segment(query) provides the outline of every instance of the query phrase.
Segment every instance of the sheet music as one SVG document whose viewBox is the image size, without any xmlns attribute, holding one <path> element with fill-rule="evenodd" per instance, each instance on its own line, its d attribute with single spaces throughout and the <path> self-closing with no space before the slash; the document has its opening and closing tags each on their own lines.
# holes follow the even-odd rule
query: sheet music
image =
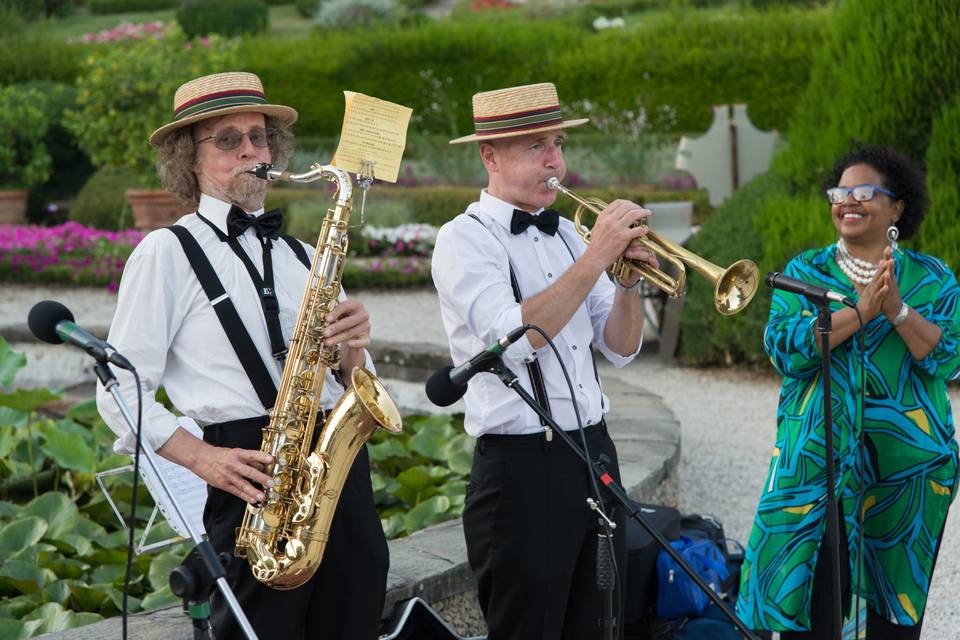
<svg viewBox="0 0 960 640">
<path fill-rule="evenodd" d="M 203 511 L 207 496 L 207 484 L 198 476 L 188 469 L 157 455 L 158 470 L 162 475 L 170 491 L 174 495 L 189 521 L 201 534 L 205 532 L 202 520 Z M 142 478 L 160 510 L 175 531 L 182 537 L 189 538 L 190 536 L 186 526 L 178 517 L 173 505 L 166 499 L 166 495 L 161 489 L 159 480 L 154 473 L 150 465 L 141 461 L 140 472 Z M 202 431 L 193 419 L 185 417 L 178 417 L 178 425 L 202 440 Z"/>
</svg>

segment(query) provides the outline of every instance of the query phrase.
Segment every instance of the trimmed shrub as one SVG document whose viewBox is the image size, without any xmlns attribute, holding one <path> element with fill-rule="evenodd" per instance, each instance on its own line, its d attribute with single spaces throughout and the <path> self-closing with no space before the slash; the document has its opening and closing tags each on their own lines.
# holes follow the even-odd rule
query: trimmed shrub
<svg viewBox="0 0 960 640">
<path fill-rule="evenodd" d="M 917 240 L 920 250 L 938 257 L 946 262 L 956 274 L 960 275 L 960 226 L 957 222 L 960 214 L 960 92 L 949 102 L 934 123 L 931 135 L 931 142 L 926 155 L 927 180 L 931 206 L 921 226 Z"/>
<path fill-rule="evenodd" d="M 22 33 L 0 36 L 0 86 L 32 81 L 45 80 L 73 84 L 79 73 L 85 51 L 80 45 L 70 44 L 60 38 L 56 38 L 35 32 Z"/>
<path fill-rule="evenodd" d="M 326 29 L 340 29 L 352 27 L 368 27 L 375 24 L 395 24 L 405 15 L 405 7 L 392 0 L 325 0 L 320 6 L 315 18 L 317 25 Z"/>
<path fill-rule="evenodd" d="M 893 146 L 902 153 L 917 160 L 924 158 L 929 141 L 932 123 L 944 103 L 960 90 L 960 59 L 957 36 L 960 32 L 960 14 L 955 0 L 935 0 L 919 3 L 908 0 L 852 0 L 841 4 L 833 11 L 832 28 L 824 34 L 826 43 L 818 53 L 808 89 L 801 100 L 790 128 L 790 148 L 778 157 L 774 167 L 802 189 L 817 184 L 836 159 L 848 150 L 854 140 Z"/>
<path fill-rule="evenodd" d="M 206 36 L 212 34 L 218 34 L 228 37 L 240 35 L 262 33 L 267 29 L 269 21 L 269 7 L 259 0 L 185 0 L 175 16 L 187 37 Z"/>
<path fill-rule="evenodd" d="M 47 180 L 51 172 L 52 160 L 44 142 L 51 123 L 48 113 L 46 96 L 37 89 L 23 85 L 14 85 L 0 89 L 0 188 L 30 188 Z"/>
<path fill-rule="evenodd" d="M 830 16 L 828 12 L 785 11 L 761 13 L 703 15 L 693 10 L 654 16 L 633 28 L 594 33 L 574 19 L 531 21 L 520 16 L 474 17 L 460 21 L 424 24 L 418 28 L 401 30 L 384 27 L 346 31 L 327 31 L 301 39 L 251 38 L 243 47 L 244 68 L 262 75 L 272 101 L 295 106 L 299 110 L 298 134 L 322 137 L 337 136 L 343 118 L 343 86 L 412 107 L 417 132 L 453 135 L 472 131 L 471 96 L 476 92 L 543 79 L 556 82 L 564 104 L 602 98 L 619 110 L 643 108 L 647 114 L 665 113 L 662 124 L 668 131 L 706 131 L 712 120 L 711 105 L 720 102 L 746 102 L 757 127 L 784 129 L 808 78 L 815 45 L 819 43 Z M 324 50 L 328 56 L 302 56 L 304 50 Z M 424 73 L 440 82 L 425 82 Z"/>
<path fill-rule="evenodd" d="M 175 8 L 178 4 L 179 0 L 88 0 L 88 7 L 91 14 L 100 15 L 165 10 Z"/>
<path fill-rule="evenodd" d="M 78 81 L 78 95 L 76 108 L 65 113 L 64 124 L 96 166 L 124 166 L 135 172 L 146 186 L 156 184 L 155 152 L 147 140 L 157 127 L 171 119 L 174 93 L 181 84 L 193 78 L 235 67 L 236 43 L 212 37 L 207 44 L 189 42 L 175 25 L 163 38 L 114 43 L 107 47 L 97 47 L 97 54 L 86 59 L 82 76 Z"/>
<path fill-rule="evenodd" d="M 295 0 L 295 6 L 299 15 L 305 18 L 311 18 L 315 16 L 319 7 L 320 0 Z"/>
<path fill-rule="evenodd" d="M 105 166 L 96 171 L 89 179 L 77 195 L 70 207 L 70 219 L 92 228 L 108 230 L 122 230 L 132 227 L 132 217 L 125 193 L 127 189 L 137 187 L 137 177 L 131 170 L 120 167 Z"/>
<path fill-rule="evenodd" d="M 758 363 L 765 360 L 762 347 L 762 334 L 769 308 L 770 296 L 767 288 L 762 286 L 747 309 L 734 316 L 721 316 L 716 312 L 713 301 L 713 287 L 698 274 L 690 274 L 682 313 L 680 354 L 684 361 L 695 365 L 742 363 Z M 687 248 L 704 258 L 724 268 L 743 258 L 749 258 L 761 264 L 764 253 L 764 240 L 754 225 L 759 211 L 785 192 L 786 181 L 771 173 L 757 177 L 742 187 L 726 202 L 712 213 L 709 220 L 689 242 Z M 761 277 L 766 272 L 760 267 Z"/>
</svg>

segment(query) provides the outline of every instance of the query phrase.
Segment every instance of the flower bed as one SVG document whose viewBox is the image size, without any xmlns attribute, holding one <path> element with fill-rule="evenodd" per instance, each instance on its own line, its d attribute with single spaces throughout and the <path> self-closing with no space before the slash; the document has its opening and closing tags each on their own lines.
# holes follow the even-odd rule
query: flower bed
<svg viewBox="0 0 960 640">
<path fill-rule="evenodd" d="M 93 229 L 72 221 L 55 227 L 8 225 L 0 226 L 0 282 L 63 284 L 90 286 L 104 286 L 113 291 L 117 290 L 125 262 L 144 234 L 133 230 L 117 232 Z M 430 284 L 430 258 L 437 229 L 429 225 L 414 224 L 391 228 L 364 228 L 362 241 L 352 245 L 353 251 L 344 268 L 343 283 L 348 290 L 371 288 L 395 288 Z"/>
<path fill-rule="evenodd" d="M 116 290 L 126 259 L 143 237 L 142 233 L 132 230 L 116 232 L 92 229 L 75 222 L 68 222 L 53 228 L 34 225 L 0 225 L 0 281 L 50 283 L 101 286 Z"/>
</svg>

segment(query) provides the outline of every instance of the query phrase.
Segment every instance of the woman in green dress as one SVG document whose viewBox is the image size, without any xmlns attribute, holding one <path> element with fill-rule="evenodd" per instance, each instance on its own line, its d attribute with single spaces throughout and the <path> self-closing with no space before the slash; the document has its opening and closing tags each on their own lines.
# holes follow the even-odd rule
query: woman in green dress
<svg viewBox="0 0 960 640">
<path fill-rule="evenodd" d="M 958 452 L 946 381 L 960 377 L 960 288 L 951 269 L 938 258 L 900 247 L 895 242 L 915 235 L 927 207 L 923 173 L 909 160 L 884 147 L 862 147 L 838 161 L 827 183 L 831 217 L 840 239 L 833 245 L 803 252 L 788 263 L 785 274 L 841 293 L 855 301 L 863 322 L 864 366 L 862 370 L 859 325 L 855 310 L 838 305 L 832 307 L 833 332 L 829 337 L 837 497 L 841 516 L 840 558 L 844 613 L 850 614 L 851 591 L 867 599 L 867 640 L 919 639 L 926 600 L 948 510 L 958 490 Z M 782 640 L 832 639 L 832 580 L 825 537 L 826 485 L 820 338 L 815 332 L 817 307 L 800 295 L 775 290 L 764 338 L 766 352 L 784 377 L 778 409 L 776 443 L 746 551 L 738 613 L 753 629 L 780 631 Z M 863 577 L 858 577 L 861 527 L 863 535 Z"/>
</svg>

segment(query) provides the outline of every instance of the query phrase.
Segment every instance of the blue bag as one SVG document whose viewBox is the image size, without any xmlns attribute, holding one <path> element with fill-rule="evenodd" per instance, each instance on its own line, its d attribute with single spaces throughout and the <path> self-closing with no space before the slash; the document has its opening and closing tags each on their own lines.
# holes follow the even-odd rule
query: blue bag
<svg viewBox="0 0 960 640">
<path fill-rule="evenodd" d="M 658 592 L 657 615 L 667 619 L 674 619 L 682 617 L 695 617 L 702 613 L 710 602 L 708 597 L 693 581 L 687 574 L 665 551 L 661 551 L 657 559 Z M 724 558 L 716 543 L 710 540 L 682 537 L 670 544 L 686 563 L 715 591 L 719 592 L 723 581 L 729 577 Z"/>
</svg>

